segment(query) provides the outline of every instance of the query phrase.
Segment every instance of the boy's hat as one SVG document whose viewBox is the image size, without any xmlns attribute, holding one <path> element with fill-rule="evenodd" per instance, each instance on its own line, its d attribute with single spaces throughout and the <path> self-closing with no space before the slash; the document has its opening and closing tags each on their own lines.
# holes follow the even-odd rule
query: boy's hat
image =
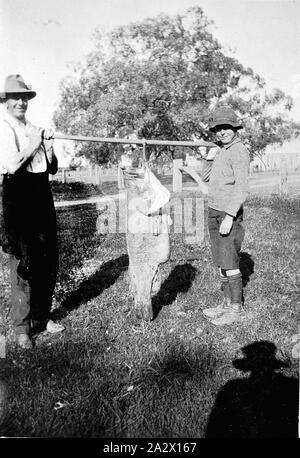
<svg viewBox="0 0 300 458">
<path fill-rule="evenodd" d="M 243 127 L 240 121 L 233 110 L 228 106 L 220 106 L 215 109 L 212 114 L 210 121 L 210 126 L 209 128 L 212 132 L 216 126 L 221 125 L 229 125 L 233 127 L 241 129 Z"/>
<path fill-rule="evenodd" d="M 6 77 L 3 90 L 0 94 L 0 98 L 4 99 L 5 98 L 10 94 L 16 93 L 23 94 L 27 94 L 29 100 L 36 96 L 36 92 L 31 90 L 30 86 L 26 85 L 21 75 L 17 74 L 14 75 L 10 75 Z"/>
</svg>

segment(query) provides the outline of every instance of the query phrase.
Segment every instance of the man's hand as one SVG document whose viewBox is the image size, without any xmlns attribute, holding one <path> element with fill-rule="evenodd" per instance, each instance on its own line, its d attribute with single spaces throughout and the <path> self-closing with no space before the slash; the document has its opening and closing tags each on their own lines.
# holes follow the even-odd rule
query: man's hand
<svg viewBox="0 0 300 458">
<path fill-rule="evenodd" d="M 233 217 L 230 215 L 226 214 L 221 224 L 219 229 L 219 233 L 222 235 L 227 235 L 230 233 L 233 223 Z"/>
<path fill-rule="evenodd" d="M 25 134 L 29 139 L 30 143 L 30 147 L 34 150 L 37 150 L 40 146 L 42 143 L 42 134 L 43 130 L 41 128 L 30 125 L 27 125 L 26 127 Z"/>
<path fill-rule="evenodd" d="M 47 151 L 53 148 L 54 140 L 54 133 L 53 129 L 47 129 L 49 130 L 44 130 L 43 135 L 43 141 L 46 151 Z"/>
<path fill-rule="evenodd" d="M 44 130 L 43 136 L 45 140 L 54 140 L 54 133 L 53 129 L 49 128 L 51 129 Z"/>
</svg>

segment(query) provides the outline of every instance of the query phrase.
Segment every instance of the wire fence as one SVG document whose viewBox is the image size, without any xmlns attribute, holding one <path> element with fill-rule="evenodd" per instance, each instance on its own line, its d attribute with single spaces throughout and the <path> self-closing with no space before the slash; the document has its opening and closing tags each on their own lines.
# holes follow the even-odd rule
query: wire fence
<svg viewBox="0 0 300 458">
<path fill-rule="evenodd" d="M 56 174 L 49 176 L 50 181 L 59 181 L 64 183 L 81 182 L 99 185 L 104 182 L 110 182 L 119 181 L 121 172 L 118 166 L 108 168 L 104 168 L 99 166 L 97 167 L 84 168 L 73 170 L 60 168 Z M 171 162 L 170 164 L 159 167 L 154 170 L 158 175 L 172 175 L 173 165 Z"/>
</svg>

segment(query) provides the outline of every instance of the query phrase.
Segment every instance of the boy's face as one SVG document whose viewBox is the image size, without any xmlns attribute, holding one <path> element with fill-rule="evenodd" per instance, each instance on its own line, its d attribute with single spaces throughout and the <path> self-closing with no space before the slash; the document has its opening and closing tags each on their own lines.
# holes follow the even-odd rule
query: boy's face
<svg viewBox="0 0 300 458">
<path fill-rule="evenodd" d="M 223 144 L 225 145 L 231 143 L 231 142 L 234 138 L 236 135 L 237 129 L 229 125 L 225 124 L 223 125 L 219 125 L 214 128 L 214 131 L 218 140 Z"/>
</svg>

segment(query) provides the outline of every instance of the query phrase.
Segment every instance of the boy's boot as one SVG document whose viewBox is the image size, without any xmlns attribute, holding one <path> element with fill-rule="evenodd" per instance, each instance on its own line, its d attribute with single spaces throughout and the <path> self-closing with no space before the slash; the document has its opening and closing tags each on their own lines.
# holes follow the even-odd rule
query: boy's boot
<svg viewBox="0 0 300 458">
<path fill-rule="evenodd" d="M 234 275 L 228 277 L 231 297 L 231 304 L 226 306 L 226 311 L 220 316 L 215 319 L 211 320 L 212 323 L 216 325 L 228 325 L 240 319 L 243 315 L 243 304 L 242 278 L 241 273 Z"/>
<path fill-rule="evenodd" d="M 223 314 L 227 310 L 231 303 L 231 291 L 230 289 L 228 277 L 221 275 L 220 276 L 221 284 L 221 288 L 223 292 L 224 296 L 224 298 L 222 302 L 218 305 L 214 307 L 204 309 L 202 311 L 204 315 L 210 318 L 214 318 L 218 317 Z"/>
</svg>

